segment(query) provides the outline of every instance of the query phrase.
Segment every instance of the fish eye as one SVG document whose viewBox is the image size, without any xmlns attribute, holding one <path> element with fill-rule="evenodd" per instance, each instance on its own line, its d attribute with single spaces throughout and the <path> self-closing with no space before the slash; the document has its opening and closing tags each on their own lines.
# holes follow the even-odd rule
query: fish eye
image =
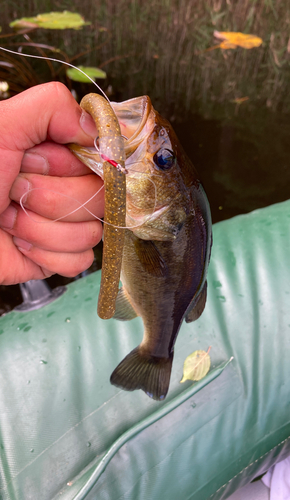
<svg viewBox="0 0 290 500">
<path fill-rule="evenodd" d="M 162 170 L 169 170 L 175 163 L 176 158 L 172 150 L 166 149 L 162 149 L 155 153 L 153 160 L 157 167 Z"/>
</svg>

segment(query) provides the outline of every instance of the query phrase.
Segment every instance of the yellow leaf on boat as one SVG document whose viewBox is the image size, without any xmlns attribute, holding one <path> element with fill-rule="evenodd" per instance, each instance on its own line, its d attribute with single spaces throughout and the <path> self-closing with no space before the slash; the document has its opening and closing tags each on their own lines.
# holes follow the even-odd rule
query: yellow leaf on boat
<svg viewBox="0 0 290 500">
<path fill-rule="evenodd" d="M 180 383 L 182 383 L 188 380 L 197 381 L 202 379 L 209 371 L 211 362 L 210 357 L 208 353 L 210 349 L 210 347 L 207 352 L 200 350 L 195 351 L 186 358 L 184 363 L 183 372 L 183 377 Z"/>
<path fill-rule="evenodd" d="M 235 48 L 238 46 L 242 47 L 246 49 L 250 49 L 254 47 L 258 47 L 262 44 L 263 40 L 255 35 L 249 34 L 244 34 L 240 32 L 224 32 L 214 31 L 214 36 L 218 39 L 223 40 L 218 47 L 225 49 Z"/>
</svg>

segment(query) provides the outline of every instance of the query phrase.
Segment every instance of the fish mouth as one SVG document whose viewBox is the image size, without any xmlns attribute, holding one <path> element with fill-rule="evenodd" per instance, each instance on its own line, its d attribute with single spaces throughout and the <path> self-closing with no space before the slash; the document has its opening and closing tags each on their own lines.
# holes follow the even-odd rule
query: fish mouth
<svg viewBox="0 0 290 500">
<path fill-rule="evenodd" d="M 125 149 L 126 161 L 134 153 L 151 131 L 152 125 L 148 120 L 150 114 L 153 110 L 150 98 L 147 96 L 141 96 L 121 102 L 122 103 L 111 102 L 111 105 L 118 119 L 122 133 L 125 138 Z M 70 144 L 69 148 L 82 162 L 103 179 L 103 161 L 100 154 L 95 147 L 85 147 L 75 144 Z"/>
<path fill-rule="evenodd" d="M 153 109 L 151 101 L 147 95 L 135 98 L 120 102 L 122 103 L 110 102 L 118 119 L 122 133 L 126 137 L 125 146 L 125 150 L 126 158 L 129 158 L 144 140 L 144 139 L 150 132 L 152 128 L 148 122 L 149 116 Z"/>
<path fill-rule="evenodd" d="M 77 144 L 69 144 L 68 146 L 75 156 L 80 159 L 83 163 L 99 176 L 103 179 L 103 161 L 100 154 L 95 147 L 87 147 L 81 146 Z"/>
</svg>

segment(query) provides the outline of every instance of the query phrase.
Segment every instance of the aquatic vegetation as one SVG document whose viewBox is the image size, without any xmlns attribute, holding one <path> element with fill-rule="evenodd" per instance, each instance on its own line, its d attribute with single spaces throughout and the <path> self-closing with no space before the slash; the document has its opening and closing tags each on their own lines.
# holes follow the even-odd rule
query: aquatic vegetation
<svg viewBox="0 0 290 500">
<path fill-rule="evenodd" d="M 117 101 L 121 92 L 123 100 L 134 95 L 149 94 L 156 106 L 170 117 L 185 111 L 199 111 L 211 115 L 219 108 L 226 112 L 234 109 L 234 100 L 247 96 L 250 102 L 243 106 L 255 104 L 265 105 L 271 109 L 290 110 L 290 94 L 288 90 L 290 77 L 289 38 L 290 3 L 280 1 L 275 2 L 242 0 L 231 2 L 224 0 L 210 0 L 206 3 L 195 0 L 160 0 L 157 5 L 155 0 L 142 1 L 98 2 L 76 0 L 73 7 L 92 23 L 81 30 L 37 30 L 37 42 L 55 47 L 66 53 L 70 61 L 74 59 L 77 46 L 79 58 L 78 63 L 107 70 L 108 80 Z M 239 47 L 235 50 L 205 50 L 215 44 L 214 31 L 221 32 L 240 32 L 244 34 L 253 33 L 264 41 L 258 49 L 248 50 Z M 15 14 L 12 4 L 4 1 L 0 7 L 1 21 L 4 33 L 8 32 L 8 26 Z M 31 7 L 26 1 L 17 7 L 17 17 L 30 15 Z M 38 12 L 45 12 L 47 5 L 44 0 L 39 0 L 37 4 Z M 67 2 L 60 1 L 59 9 L 67 9 Z M 43 72 L 49 74 L 45 66 Z"/>
<path fill-rule="evenodd" d="M 98 68 L 90 67 L 88 67 L 80 65 L 80 66 L 76 67 L 81 70 L 83 73 L 74 68 L 70 68 L 66 70 L 66 74 L 71 80 L 86 83 L 91 83 L 91 81 L 87 76 L 94 79 L 105 79 L 107 75 L 106 74 L 106 73 Z"/>
<path fill-rule="evenodd" d="M 25 58 L 16 57 L 16 55 L 2 51 L 0 61 L 0 83 L 8 88 L 4 91 L 0 87 L 0 99 L 4 99 L 22 91 L 37 84 L 53 80 L 59 80 L 66 84 L 71 88 L 71 82 L 74 81 L 88 84 L 97 79 L 106 79 L 106 73 L 102 70 L 96 67 L 79 66 L 80 72 L 75 67 L 67 69 L 67 64 L 80 56 L 75 54 L 71 60 L 66 52 L 55 46 L 49 45 L 46 43 L 35 42 L 31 37 L 31 33 L 40 28 L 47 30 L 67 30 L 69 29 L 78 30 L 85 26 L 90 25 L 90 22 L 85 22 L 83 18 L 79 14 L 66 11 L 62 12 L 53 12 L 41 14 L 34 17 L 25 17 L 17 20 L 9 24 L 16 32 L 2 35 L 2 48 L 12 50 L 16 47 L 19 54 L 24 54 L 28 47 L 28 53 L 32 54 L 36 51 L 37 64 L 29 61 Z M 54 61 L 50 58 L 56 54 L 57 61 Z M 66 67 L 60 65 L 62 58 Z M 42 61 L 47 62 L 45 67 Z"/>
<path fill-rule="evenodd" d="M 80 14 L 67 11 L 61 12 L 52 12 L 40 14 L 36 16 L 32 17 L 25 17 L 21 19 L 18 19 L 10 23 L 10 27 L 17 30 L 30 29 L 36 28 L 51 29 L 81 29 L 83 26 L 91 24 L 90 22 L 85 22 L 83 18 Z"/>
</svg>

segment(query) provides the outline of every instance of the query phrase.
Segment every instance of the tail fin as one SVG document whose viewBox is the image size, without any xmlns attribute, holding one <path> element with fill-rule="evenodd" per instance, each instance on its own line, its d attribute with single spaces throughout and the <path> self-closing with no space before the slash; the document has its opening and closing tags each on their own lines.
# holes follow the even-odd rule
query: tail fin
<svg viewBox="0 0 290 500">
<path fill-rule="evenodd" d="M 111 376 L 110 381 L 112 384 L 125 390 L 132 391 L 137 389 L 141 389 L 150 397 L 156 400 L 163 400 L 166 396 L 168 391 L 170 379 L 173 356 L 173 352 L 169 358 L 161 358 L 152 356 L 138 346 L 123 359 L 113 372 Z"/>
</svg>

